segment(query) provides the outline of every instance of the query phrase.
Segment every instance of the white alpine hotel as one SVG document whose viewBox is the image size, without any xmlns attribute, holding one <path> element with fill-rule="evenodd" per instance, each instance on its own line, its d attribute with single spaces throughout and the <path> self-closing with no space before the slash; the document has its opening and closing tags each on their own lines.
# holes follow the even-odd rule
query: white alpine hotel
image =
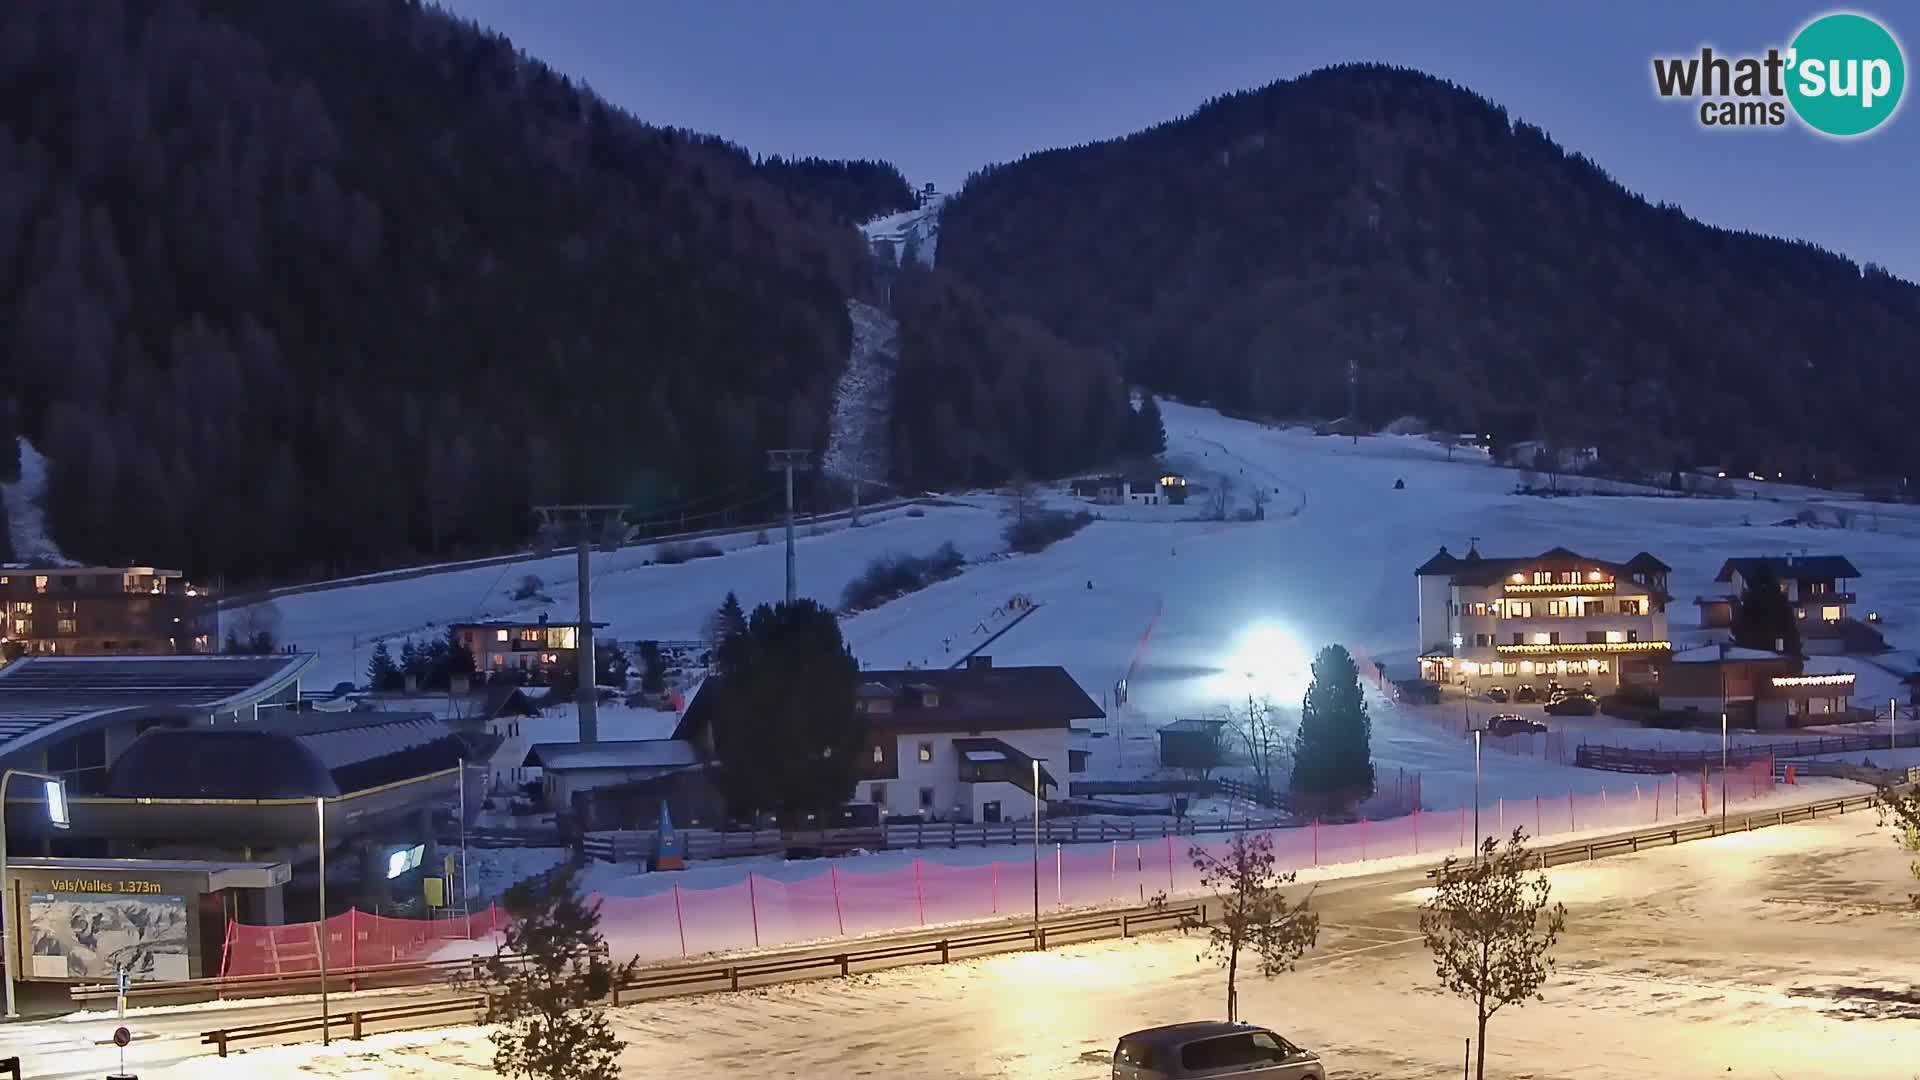
<svg viewBox="0 0 1920 1080">
<path fill-rule="evenodd" d="M 1485 558 L 1474 548 L 1457 558 L 1444 548 L 1416 570 L 1421 674 L 1427 681 L 1482 692 L 1493 686 L 1590 682 L 1603 692 L 1651 671 L 1651 663 L 1671 654 L 1666 614 L 1668 565 L 1644 551 L 1623 563 L 1606 562 L 1557 547 L 1534 557 Z"/>
</svg>

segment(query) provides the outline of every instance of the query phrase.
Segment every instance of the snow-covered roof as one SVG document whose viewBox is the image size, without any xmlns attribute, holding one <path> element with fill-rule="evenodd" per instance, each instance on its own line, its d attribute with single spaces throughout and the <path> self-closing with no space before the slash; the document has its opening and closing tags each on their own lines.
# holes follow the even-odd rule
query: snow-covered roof
<svg viewBox="0 0 1920 1080">
<path fill-rule="evenodd" d="M 1782 654 L 1769 651 L 1729 645 L 1709 644 L 1692 649 L 1675 653 L 1672 657 L 1672 663 L 1717 663 L 1723 661 L 1757 661 L 1783 659 Z"/>
<path fill-rule="evenodd" d="M 0 755 L 10 755 L 41 739 L 58 734 L 72 734 L 85 725 L 112 715 L 211 714 L 242 709 L 268 699 L 294 682 L 316 658 L 309 654 L 280 654 L 269 656 L 28 657 L 0 668 Z"/>
<path fill-rule="evenodd" d="M 697 764 L 700 760 L 697 748 L 689 741 L 668 739 L 652 739 L 593 743 L 543 743 L 531 748 L 523 764 L 551 770 L 678 768 Z"/>
<path fill-rule="evenodd" d="M 278 723 L 262 723 L 261 729 L 290 735 L 308 749 L 327 769 L 333 770 L 424 746 L 449 737 L 452 732 L 445 720 L 428 713 L 390 713 L 349 712 L 345 713 L 308 714 L 289 719 L 339 721 L 334 725 L 315 723 L 283 725 Z"/>
<path fill-rule="evenodd" d="M 1004 751 L 981 749 L 963 751 L 962 755 L 965 760 L 972 762 L 992 762 L 1008 760 Z"/>
</svg>

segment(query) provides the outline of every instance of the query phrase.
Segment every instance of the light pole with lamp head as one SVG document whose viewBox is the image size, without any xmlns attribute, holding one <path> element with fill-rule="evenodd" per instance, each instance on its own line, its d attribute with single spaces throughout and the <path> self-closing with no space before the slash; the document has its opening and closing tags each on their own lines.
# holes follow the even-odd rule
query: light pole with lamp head
<svg viewBox="0 0 1920 1080">
<path fill-rule="evenodd" d="M 7 930 L 6 940 L 0 942 L 0 964 L 5 970 L 5 1011 L 8 1019 L 18 1018 L 14 986 L 13 939 L 21 934 L 15 914 L 18 907 L 12 903 L 10 887 L 7 877 L 7 860 L 5 814 L 7 786 L 16 774 L 41 781 L 45 784 L 45 803 L 50 823 L 57 829 L 67 829 L 70 825 L 64 780 L 58 777 L 24 770 L 9 769 L 0 774 L 0 903 L 6 909 L 0 916 Z"/>
<path fill-rule="evenodd" d="M 1482 843 L 1480 821 L 1481 783 L 1481 743 L 1484 727 L 1471 727 L 1474 740 L 1474 830 L 1473 847 L 1476 866 L 1479 862 Z"/>
<path fill-rule="evenodd" d="M 1033 919 L 1036 949 L 1041 945 L 1039 890 L 1040 833 L 1042 808 L 1041 795 L 1041 773 L 1040 760 L 1035 757 L 1032 761 L 1032 782 L 1034 801 L 1032 866 L 1033 872 Z"/>
<path fill-rule="evenodd" d="M 1721 816 L 1721 831 L 1724 835 L 1726 828 L 1727 798 L 1728 737 L 1728 712 L 1722 711 L 1722 741 Z"/>
</svg>

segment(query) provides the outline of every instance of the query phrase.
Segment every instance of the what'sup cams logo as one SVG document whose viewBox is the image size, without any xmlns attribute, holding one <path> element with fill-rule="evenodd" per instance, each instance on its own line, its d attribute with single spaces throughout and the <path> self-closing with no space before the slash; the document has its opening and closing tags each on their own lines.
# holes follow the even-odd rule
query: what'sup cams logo
<svg viewBox="0 0 1920 1080">
<path fill-rule="evenodd" d="M 1723 56 L 1704 46 L 1697 55 L 1653 58 L 1654 87 L 1661 98 L 1699 99 L 1698 120 L 1705 127 L 1782 127 L 1791 115 L 1819 134 L 1843 138 L 1864 135 L 1882 126 L 1897 110 L 1904 90 L 1905 68 L 1901 45 L 1879 21 L 1856 13 L 1838 12 L 1819 16 L 1804 26 L 1785 49 L 1769 48 L 1764 55 Z"/>
</svg>

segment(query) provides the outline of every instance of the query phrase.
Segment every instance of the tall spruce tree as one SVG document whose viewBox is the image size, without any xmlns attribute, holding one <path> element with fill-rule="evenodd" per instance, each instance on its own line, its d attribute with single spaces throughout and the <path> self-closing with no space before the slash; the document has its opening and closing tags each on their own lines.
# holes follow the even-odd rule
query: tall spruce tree
<svg viewBox="0 0 1920 1080">
<path fill-rule="evenodd" d="M 1146 393 L 1139 408 L 1129 418 L 1128 449 L 1140 454 L 1157 455 L 1166 451 L 1167 442 L 1164 421 L 1156 397 Z"/>
<path fill-rule="evenodd" d="M 1323 648 L 1312 663 L 1312 679 L 1303 701 L 1301 722 L 1295 740 L 1291 788 L 1298 793 L 1355 802 L 1373 793 L 1374 773 L 1370 745 L 1370 719 L 1354 661 L 1344 647 L 1334 643 Z"/>
<path fill-rule="evenodd" d="M 1747 578 L 1730 627 L 1734 644 L 1743 647 L 1799 655 L 1801 642 L 1795 613 L 1782 585 L 1769 563 L 1763 560 Z"/>
<path fill-rule="evenodd" d="M 395 689 L 400 685 L 402 676 L 399 666 L 395 662 L 386 642 L 383 640 L 376 643 L 367 669 L 369 688 L 378 691 Z"/>
<path fill-rule="evenodd" d="M 747 619 L 734 591 L 729 591 L 716 614 L 714 626 L 714 644 L 716 648 L 723 645 L 729 640 L 745 632 L 747 628 Z"/>
<path fill-rule="evenodd" d="M 475 660 L 474 655 L 461 638 L 457 630 L 450 626 L 446 633 L 440 656 L 444 666 L 444 671 L 436 676 L 436 685 L 448 685 L 453 676 L 472 675 L 475 669 Z"/>
<path fill-rule="evenodd" d="M 719 765 L 717 781 L 731 813 L 772 812 L 791 825 L 840 806 L 852 795 L 867 728 L 854 706 L 854 689 L 859 667 L 843 642 L 835 613 L 804 597 L 791 603 L 755 608 L 745 631 L 728 638 L 720 647 L 718 697 L 713 734 Z"/>
</svg>

